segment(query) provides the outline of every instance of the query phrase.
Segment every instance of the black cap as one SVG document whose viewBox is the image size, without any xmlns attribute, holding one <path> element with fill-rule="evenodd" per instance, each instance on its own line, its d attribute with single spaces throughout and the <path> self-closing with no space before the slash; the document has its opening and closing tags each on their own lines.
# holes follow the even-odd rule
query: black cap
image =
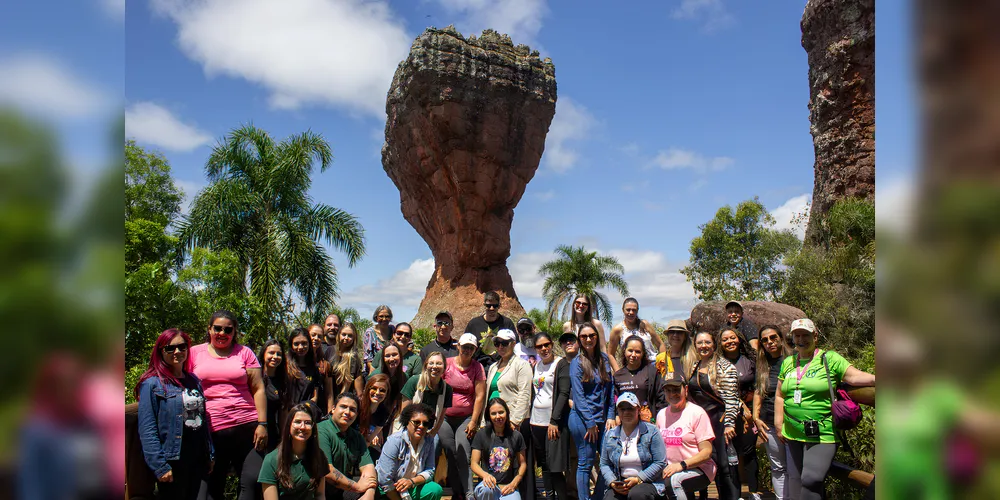
<svg viewBox="0 0 1000 500">
<path fill-rule="evenodd" d="M 517 325 L 518 327 L 522 325 L 523 324 L 531 325 L 533 327 L 535 326 L 533 322 L 530 318 L 526 317 L 522 317 L 517 321 Z"/>
<path fill-rule="evenodd" d="M 559 338 L 559 342 L 562 343 L 567 341 L 571 341 L 575 342 L 579 340 L 578 339 L 577 335 L 571 332 L 566 332 L 568 333 L 563 333 Z"/>
<path fill-rule="evenodd" d="M 451 313 L 447 311 L 441 311 L 436 314 L 434 318 L 435 320 L 440 317 L 442 316 L 446 316 L 452 321 L 454 321 L 453 317 Z"/>
<path fill-rule="evenodd" d="M 686 386 L 687 382 L 679 372 L 674 372 L 674 376 L 670 378 L 663 381 L 663 386 Z"/>
</svg>

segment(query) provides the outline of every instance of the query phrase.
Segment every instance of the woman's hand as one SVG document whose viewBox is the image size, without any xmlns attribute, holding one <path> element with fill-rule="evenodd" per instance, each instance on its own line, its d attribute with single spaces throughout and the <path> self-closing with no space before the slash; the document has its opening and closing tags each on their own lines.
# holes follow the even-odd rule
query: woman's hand
<svg viewBox="0 0 1000 500">
<path fill-rule="evenodd" d="M 559 430 L 557 426 L 549 423 L 547 434 L 548 440 L 553 441 L 557 440 L 559 437 Z"/>
<path fill-rule="evenodd" d="M 641 480 L 637 477 L 630 477 L 624 480 L 624 487 L 627 491 L 628 490 L 632 488 L 641 483 Z"/>
<path fill-rule="evenodd" d="M 488 488 L 492 489 L 497 486 L 496 480 L 494 476 L 490 474 L 486 474 L 482 479 L 483 484 L 485 484 Z"/>
<path fill-rule="evenodd" d="M 726 427 L 724 431 L 725 439 L 726 439 L 726 443 L 728 443 L 736 436 L 736 432 L 734 427 Z"/>
<path fill-rule="evenodd" d="M 401 478 L 394 483 L 394 487 L 397 492 L 400 493 L 407 491 L 414 486 L 413 480 L 405 478 Z"/>
<path fill-rule="evenodd" d="M 597 442 L 600 433 L 597 424 L 587 430 L 585 436 L 585 440 L 592 443 Z"/>
<path fill-rule="evenodd" d="M 616 419 L 608 419 L 606 422 L 606 430 L 610 430 L 618 426 L 618 423 Z"/>
<path fill-rule="evenodd" d="M 267 442 L 267 431 L 266 426 L 258 424 L 254 432 L 254 439 L 253 437 L 254 446 L 258 451 L 262 451 L 265 449 Z"/>
<path fill-rule="evenodd" d="M 471 441 L 474 437 L 480 427 L 474 422 L 470 421 L 466 428 L 465 432 L 467 437 Z"/>
<path fill-rule="evenodd" d="M 159 483 L 160 482 L 164 482 L 168 483 L 173 482 L 173 477 L 172 470 L 170 470 L 158 478 Z"/>
<path fill-rule="evenodd" d="M 666 479 L 671 477 L 672 475 L 682 471 L 683 467 L 678 463 L 674 463 L 668 465 L 663 472 L 663 478 Z"/>
<path fill-rule="evenodd" d="M 757 427 L 760 432 L 765 433 L 769 431 L 770 429 L 763 420 L 762 420 L 758 418 L 754 420 Z"/>
<path fill-rule="evenodd" d="M 610 484 L 610 486 L 613 490 L 622 495 L 628 495 L 628 489 L 625 485 L 624 481 L 615 481 Z"/>
<path fill-rule="evenodd" d="M 511 481 L 513 482 L 500 486 L 501 496 L 505 496 L 510 494 L 517 490 L 517 486 L 515 482 Z"/>
<path fill-rule="evenodd" d="M 371 441 L 371 445 L 376 447 L 380 447 L 382 443 L 382 440 L 380 435 L 377 434 L 372 437 Z"/>
</svg>

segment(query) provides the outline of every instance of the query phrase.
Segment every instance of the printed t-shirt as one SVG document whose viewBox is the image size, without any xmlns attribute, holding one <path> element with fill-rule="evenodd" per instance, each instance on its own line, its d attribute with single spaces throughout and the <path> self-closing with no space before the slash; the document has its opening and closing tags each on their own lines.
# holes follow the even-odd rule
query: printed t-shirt
<svg viewBox="0 0 1000 500">
<path fill-rule="evenodd" d="M 819 351 L 808 361 L 799 360 L 797 355 L 787 356 L 782 364 L 779 379 L 784 400 L 785 417 L 782 432 L 783 436 L 796 441 L 807 442 L 836 443 L 833 425 L 830 392 L 825 369 L 821 357 L 824 351 Z M 826 358 L 829 368 L 834 391 L 842 379 L 850 363 L 836 352 L 825 351 Z M 805 437 L 803 420 L 814 420 L 819 421 L 820 437 Z M 799 366 L 805 371 L 799 384 L 795 366 L 798 359 Z M 794 400 L 794 394 L 797 389 L 802 390 L 802 401 L 797 405 Z"/>
<path fill-rule="evenodd" d="M 446 368 L 444 378 L 445 382 L 453 388 L 452 406 L 446 410 L 445 415 L 449 417 L 465 417 L 471 415 L 475 401 L 475 384 L 479 381 L 485 381 L 485 373 L 481 364 L 475 361 L 471 362 L 469 367 L 465 370 L 460 369 L 454 361 L 458 358 L 454 357 L 446 359 Z"/>
<path fill-rule="evenodd" d="M 301 500 L 314 500 L 315 494 L 309 487 L 310 479 L 301 460 L 294 460 L 290 465 L 289 471 L 293 484 L 293 488 L 289 489 L 284 487 L 277 478 L 277 466 L 279 449 L 275 449 L 264 458 L 260 472 L 258 477 L 258 481 L 263 484 L 272 484 L 277 485 L 278 493 L 280 499 Z"/>
<path fill-rule="evenodd" d="M 208 447 L 207 443 L 208 430 L 206 424 L 206 418 L 205 399 L 196 379 L 192 376 L 188 375 L 179 380 L 184 388 L 181 394 L 184 410 L 184 415 L 181 448 L 181 460 L 188 459 L 201 458 L 202 453 L 207 456 Z"/>
<path fill-rule="evenodd" d="M 510 319 L 500 314 L 496 320 L 492 322 L 488 322 L 480 315 L 475 317 L 468 322 L 463 333 L 471 333 L 475 335 L 478 341 L 481 341 L 488 328 L 494 335 L 501 329 L 509 329 L 516 332 L 514 324 Z"/>
<path fill-rule="evenodd" d="M 438 390 L 423 390 L 419 402 L 428 406 L 436 411 L 439 398 L 444 397 L 443 405 L 445 409 L 451 407 L 453 396 L 453 388 L 446 384 L 443 378 L 439 383 Z M 408 379 L 401 391 L 403 396 L 413 401 L 417 391 L 417 386 L 421 375 L 414 375 Z"/>
<path fill-rule="evenodd" d="M 709 417 L 700 406 L 688 401 L 681 412 L 675 412 L 669 407 L 660 410 L 656 419 L 656 424 L 664 441 L 668 465 L 684 461 L 696 455 L 699 451 L 698 442 L 715 439 L 715 435 Z M 716 469 L 715 462 L 711 458 L 698 465 L 710 481 L 714 480 Z"/>
<path fill-rule="evenodd" d="M 256 421 L 258 417 L 252 394 L 249 389 L 247 370 L 261 367 L 251 349 L 237 343 L 226 358 L 218 358 L 209 353 L 207 344 L 200 344 L 191 348 L 190 354 L 194 373 L 201 380 L 206 400 L 206 409 L 210 418 L 211 430 L 213 432 Z"/>
<path fill-rule="evenodd" d="M 532 381 L 535 393 L 530 418 L 530 424 L 537 426 L 545 426 L 550 425 L 554 395 L 554 387 L 557 365 L 562 358 L 557 356 L 553 360 L 553 362 L 547 365 L 540 361 L 536 364 Z"/>
<path fill-rule="evenodd" d="M 538 359 L 537 351 L 532 347 L 526 347 L 520 342 L 514 345 L 514 355 L 517 356 L 526 361 L 533 366 L 537 363 Z"/>
<path fill-rule="evenodd" d="M 641 421 L 653 423 L 656 419 L 651 409 L 656 404 L 655 400 L 651 400 L 651 393 L 659 387 L 655 365 L 649 364 L 633 373 L 627 368 L 622 368 L 615 372 L 613 376 L 616 389 L 616 396 L 626 392 L 633 392 L 639 401 L 639 416 Z"/>
<path fill-rule="evenodd" d="M 518 453 L 526 449 L 523 438 L 518 431 L 511 431 L 501 437 L 492 432 L 492 423 L 489 427 L 481 429 L 476 433 L 472 443 L 472 449 L 481 451 L 480 466 L 487 472 L 494 476 L 498 485 L 502 485 L 510 483 L 516 475 L 519 467 Z"/>
</svg>

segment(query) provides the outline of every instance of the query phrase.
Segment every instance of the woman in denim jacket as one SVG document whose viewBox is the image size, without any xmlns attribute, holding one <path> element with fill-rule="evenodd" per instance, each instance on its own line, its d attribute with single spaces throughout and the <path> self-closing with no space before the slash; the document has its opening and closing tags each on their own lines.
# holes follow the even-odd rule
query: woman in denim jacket
<svg viewBox="0 0 1000 500">
<path fill-rule="evenodd" d="M 207 477 L 214 463 L 214 452 L 209 431 L 209 425 L 201 383 L 189 370 L 188 353 L 191 343 L 189 335 L 177 329 L 168 329 L 159 336 L 152 351 L 148 368 L 135 388 L 138 405 L 138 428 L 145 461 L 158 479 L 157 498 L 182 499 L 204 498 L 207 493 Z"/>
<path fill-rule="evenodd" d="M 663 493 L 662 472 L 666 464 L 666 448 L 656 425 L 641 421 L 638 414 L 639 404 L 638 398 L 632 392 L 625 392 L 620 395 L 617 402 L 617 411 L 622 425 L 607 431 L 602 445 L 600 470 L 602 477 L 610 486 L 604 496 L 604 500 L 653 500 Z"/>
<path fill-rule="evenodd" d="M 389 436 L 384 445 L 376 466 L 376 471 L 381 492 L 391 500 L 400 500 L 403 494 L 407 500 L 440 500 L 444 489 L 433 480 L 435 469 L 435 453 L 437 445 L 437 436 L 427 436 L 428 432 L 434 427 L 435 411 L 422 403 L 415 403 L 407 406 L 401 413 L 399 418 L 403 429 Z"/>
</svg>

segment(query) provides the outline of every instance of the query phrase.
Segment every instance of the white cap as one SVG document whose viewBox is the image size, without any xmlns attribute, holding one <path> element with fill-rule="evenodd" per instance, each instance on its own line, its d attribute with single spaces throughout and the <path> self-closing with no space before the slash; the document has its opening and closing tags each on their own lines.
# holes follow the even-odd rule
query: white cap
<svg viewBox="0 0 1000 500">
<path fill-rule="evenodd" d="M 461 335 L 459 339 L 459 345 L 467 345 L 478 346 L 478 342 L 476 337 L 474 334 L 466 332 Z"/>
<path fill-rule="evenodd" d="M 517 336 L 512 330 L 504 328 L 506 329 L 500 329 L 497 333 L 496 338 L 503 340 L 517 341 Z"/>
<path fill-rule="evenodd" d="M 791 324 L 790 329 L 790 333 L 799 330 L 803 330 L 812 333 L 816 333 L 816 328 L 812 320 L 806 318 L 794 320 Z"/>
</svg>

